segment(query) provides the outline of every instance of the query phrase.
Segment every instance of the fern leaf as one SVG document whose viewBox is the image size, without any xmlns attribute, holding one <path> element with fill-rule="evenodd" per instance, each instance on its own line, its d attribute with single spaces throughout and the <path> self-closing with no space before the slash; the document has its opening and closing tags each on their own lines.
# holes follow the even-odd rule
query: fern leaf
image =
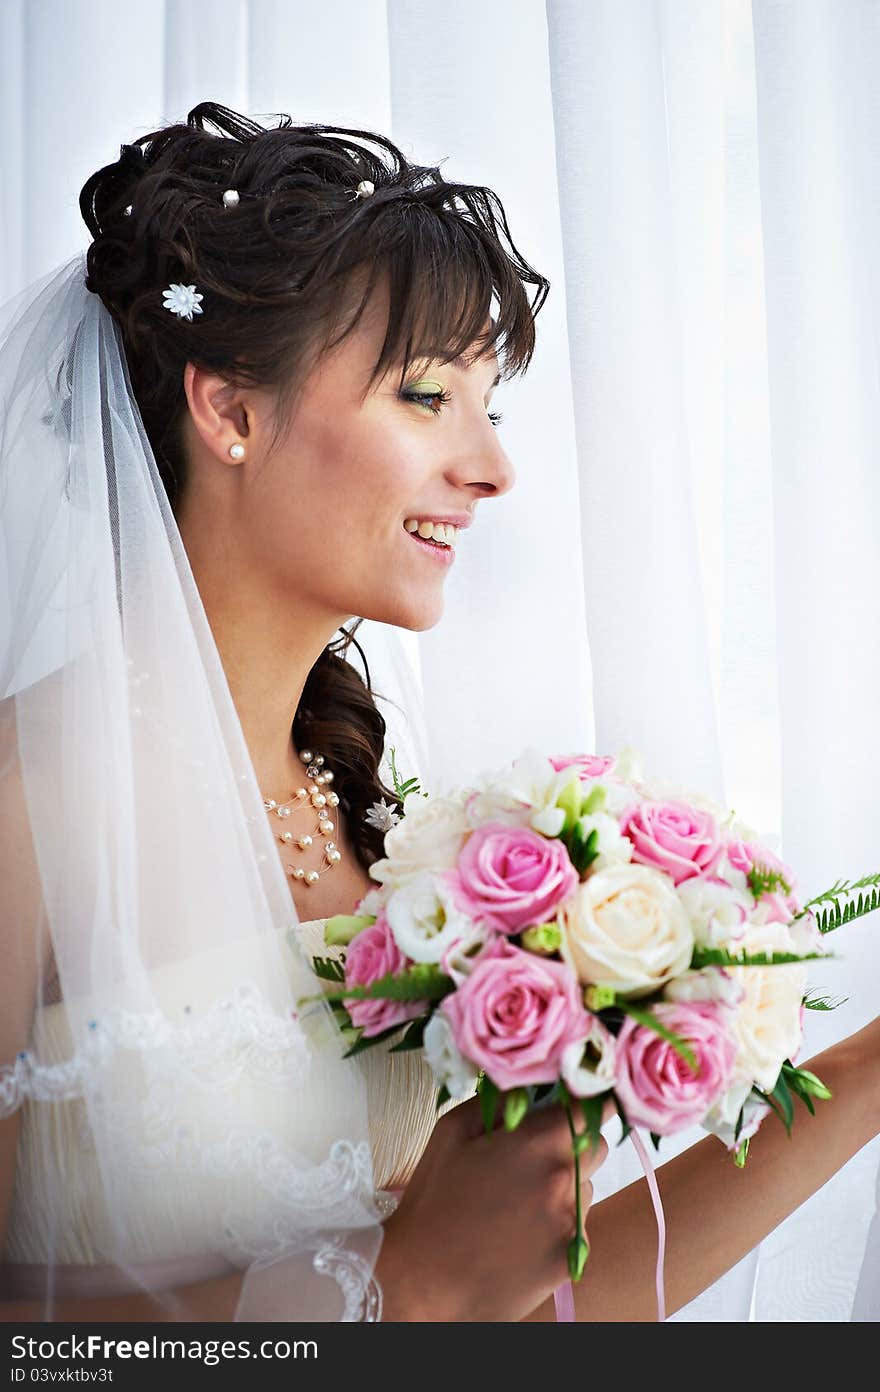
<svg viewBox="0 0 880 1392">
<path fill-rule="evenodd" d="M 709 966 L 759 966 L 782 965 L 817 959 L 826 960 L 833 960 L 833 954 L 825 953 L 814 953 L 802 954 L 779 952 L 733 953 L 725 949 L 715 949 L 696 947 L 691 960 L 691 970 L 697 970 Z"/>
</svg>

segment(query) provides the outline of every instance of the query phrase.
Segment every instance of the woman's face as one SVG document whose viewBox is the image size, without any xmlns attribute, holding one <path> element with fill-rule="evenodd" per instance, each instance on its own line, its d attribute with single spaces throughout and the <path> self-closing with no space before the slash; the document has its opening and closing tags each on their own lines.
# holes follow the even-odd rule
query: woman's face
<svg viewBox="0 0 880 1392">
<path fill-rule="evenodd" d="M 324 608 L 332 625 L 357 615 L 415 630 L 431 628 L 442 615 L 444 581 L 456 554 L 419 539 L 412 531 L 414 520 L 457 518 L 461 525 L 454 545 L 468 545 L 467 527 L 479 499 L 500 496 L 512 487 L 515 474 L 488 414 L 498 364 L 494 357 L 448 365 L 417 363 L 400 390 L 397 366 L 364 397 L 364 389 L 383 342 L 387 317 L 387 293 L 383 283 L 373 296 L 355 329 L 311 371 L 299 395 L 283 440 L 267 458 L 257 458 L 238 490 L 235 521 L 243 528 L 251 564 L 263 570 L 273 592 L 307 601 L 314 612 Z M 451 399 L 443 403 L 430 399 L 441 391 Z M 269 432 L 258 419 L 260 439 Z"/>
</svg>

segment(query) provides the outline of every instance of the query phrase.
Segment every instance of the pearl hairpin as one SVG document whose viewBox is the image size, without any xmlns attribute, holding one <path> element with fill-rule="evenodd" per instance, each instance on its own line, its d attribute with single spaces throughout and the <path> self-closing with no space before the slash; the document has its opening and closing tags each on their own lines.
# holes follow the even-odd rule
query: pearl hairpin
<svg viewBox="0 0 880 1392">
<path fill-rule="evenodd" d="M 332 771 L 323 767 L 325 762 L 323 755 L 304 749 L 299 758 L 307 765 L 306 774 L 311 783 L 297 789 L 286 803 L 279 803 L 272 799 L 263 799 L 266 811 L 282 820 L 289 818 L 294 810 L 305 809 L 312 810 L 317 817 L 317 825 L 313 830 L 326 839 L 336 829 L 327 809 L 339 806 L 339 796 L 329 788 L 334 776 Z M 313 870 L 306 871 L 302 866 L 286 865 L 287 871 L 292 877 L 309 885 L 317 883 L 323 871 L 332 868 L 341 860 L 341 853 L 333 841 L 326 840 L 323 848 L 326 862 L 321 871 Z M 288 830 L 272 833 L 285 846 L 297 845 L 302 851 L 313 845 L 313 835 L 305 834 L 298 837 Z"/>
<path fill-rule="evenodd" d="M 227 189 L 222 196 L 223 205 L 228 208 L 236 206 L 240 203 L 240 195 L 236 189 Z"/>
</svg>

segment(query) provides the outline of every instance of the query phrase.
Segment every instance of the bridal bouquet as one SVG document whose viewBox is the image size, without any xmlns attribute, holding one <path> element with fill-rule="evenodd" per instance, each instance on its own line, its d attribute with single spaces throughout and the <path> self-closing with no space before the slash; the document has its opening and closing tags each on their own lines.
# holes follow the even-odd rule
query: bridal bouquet
<svg viewBox="0 0 880 1392">
<path fill-rule="evenodd" d="M 511 765 L 447 795 L 429 796 L 392 769 L 399 810 L 377 803 L 368 815 L 384 834 L 385 856 L 369 869 L 377 884 L 357 905 L 357 914 L 327 920 L 326 942 L 345 947 L 344 962 L 322 957 L 314 963 L 355 1053 L 406 1029 L 395 1050 L 422 1049 L 438 1085 L 438 1103 L 478 1093 L 488 1131 L 501 1108 L 505 1128 L 514 1129 L 536 1104 L 557 1103 L 566 1108 L 572 1139 L 578 1224 L 567 1255 L 571 1277 L 580 1280 L 589 1249 L 581 1231 L 579 1156 L 597 1141 L 605 1098 L 611 1094 L 625 1130 L 646 1128 L 655 1142 L 695 1123 L 718 1135 L 742 1166 L 751 1138 L 771 1108 L 790 1131 L 796 1097 L 810 1110 L 831 1093 L 811 1071 L 797 1066 L 805 1009 L 834 1009 L 834 1002 L 807 992 L 807 961 L 824 956 L 823 937 L 838 925 L 880 907 L 880 874 L 842 883 L 801 905 L 792 871 L 751 829 L 709 799 L 643 779 L 637 753 L 548 757 L 530 748 Z"/>
</svg>

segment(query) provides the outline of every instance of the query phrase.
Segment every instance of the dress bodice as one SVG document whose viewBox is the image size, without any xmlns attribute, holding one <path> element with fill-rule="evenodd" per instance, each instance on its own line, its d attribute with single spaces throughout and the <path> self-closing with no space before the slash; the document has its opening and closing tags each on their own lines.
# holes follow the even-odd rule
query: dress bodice
<svg viewBox="0 0 880 1392">
<path fill-rule="evenodd" d="M 320 1165 L 334 1142 L 330 1108 L 324 1116 L 319 1094 L 308 1117 L 285 1107 L 285 1076 L 293 1076 L 297 1065 L 295 1047 L 286 1047 L 282 1023 L 273 1015 L 256 1049 L 260 1006 L 244 992 L 234 1003 L 235 1049 L 227 1048 L 230 1015 L 223 1020 L 224 1042 L 219 1047 L 210 1012 L 200 1007 L 211 999 L 210 970 L 178 963 L 163 998 L 167 1010 L 194 1011 L 192 1033 L 181 1080 L 165 1072 L 141 1109 L 150 1142 L 138 1150 L 136 1164 L 124 1152 L 131 1213 L 137 1215 L 133 1260 L 148 1262 L 180 1258 L 191 1252 L 224 1250 L 234 1260 L 259 1249 L 262 1234 L 273 1230 L 284 1204 L 284 1185 L 296 1182 L 292 1171 L 285 1176 L 284 1157 L 294 1151 L 301 1155 L 305 1133 L 311 1158 Z M 105 1177 L 100 1176 L 84 1099 L 73 1094 L 53 1101 L 25 1097 L 22 1106 L 14 1191 L 3 1258 L 7 1263 L 100 1263 L 108 1260 L 114 1244 L 103 1200 Z M 393 1036 L 347 1061 L 364 1075 L 374 1182 L 381 1212 L 391 1212 L 395 1203 L 386 1191 L 406 1186 L 437 1120 L 436 1088 L 428 1065 L 418 1051 L 388 1052 L 399 1036 Z M 63 1001 L 40 1012 L 42 1061 L 62 1064 L 71 1051 Z M 340 949 L 324 945 L 324 918 L 300 923 L 293 929 L 308 956 L 340 957 Z M 216 1069 L 224 1067 L 222 1108 L 200 1106 L 199 1069 L 215 1069 L 211 1093 L 216 1098 Z M 293 975 L 293 952 L 285 951 Z"/>
</svg>

